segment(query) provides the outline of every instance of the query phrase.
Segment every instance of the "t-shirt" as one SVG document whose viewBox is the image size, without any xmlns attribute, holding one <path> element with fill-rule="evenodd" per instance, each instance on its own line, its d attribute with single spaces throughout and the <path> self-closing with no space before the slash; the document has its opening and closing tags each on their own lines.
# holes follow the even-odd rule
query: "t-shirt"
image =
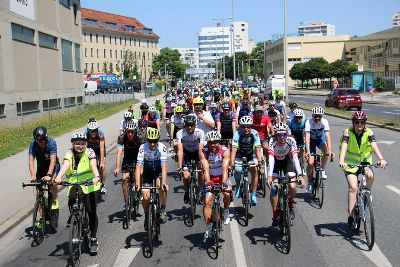
<svg viewBox="0 0 400 267">
<path fill-rule="evenodd" d="M 268 109 L 264 112 L 264 116 L 265 115 L 269 116 L 270 120 L 271 120 L 272 124 L 276 124 L 278 120 L 277 118 L 279 117 L 281 113 L 277 109 L 271 110 L 272 109 Z"/>
<path fill-rule="evenodd" d="M 172 102 L 166 102 L 164 105 L 165 110 L 166 108 L 166 113 L 173 113 L 174 109 L 173 111 L 174 108 L 172 106 Z"/>
<path fill-rule="evenodd" d="M 204 131 L 196 127 L 193 133 L 194 134 L 189 134 L 186 129 L 182 129 L 178 131 L 176 136 L 177 140 L 177 144 L 182 144 L 185 151 L 192 152 L 198 151 L 200 142 L 201 143 L 206 144 L 204 136 Z"/>
<path fill-rule="evenodd" d="M 98 157 L 100 157 L 100 142 L 104 142 L 105 140 L 105 136 L 103 131 L 99 128 L 97 132 L 99 132 L 98 133 L 95 138 L 92 138 L 87 128 L 85 131 L 85 133 L 88 139 L 88 143 L 87 147 L 93 149 Z"/>
<path fill-rule="evenodd" d="M 154 150 L 150 149 L 150 148 L 148 143 L 141 145 L 139 149 L 139 153 L 137 159 L 137 164 L 143 164 L 144 168 L 144 169 L 151 170 L 160 170 L 161 168 L 161 164 L 163 163 L 167 163 L 167 150 L 164 144 L 160 142 L 159 142 L 157 146 Z"/>
<path fill-rule="evenodd" d="M 197 113 L 193 113 L 196 115 L 197 119 L 197 123 L 196 127 L 200 129 L 205 133 L 209 132 L 210 131 L 214 129 L 210 127 L 205 124 L 203 120 L 198 117 Z M 214 120 L 212 116 L 209 112 L 205 111 L 203 111 L 203 117 L 208 121 L 210 121 L 214 123 Z"/>
<path fill-rule="evenodd" d="M 268 126 L 271 122 L 270 118 L 267 116 L 264 115 L 260 117 L 262 118 L 257 118 L 257 116 L 252 116 L 253 122 L 252 128 L 256 130 L 258 133 L 261 140 L 268 137 L 268 130 L 269 132 Z"/>
<path fill-rule="evenodd" d="M 48 169 L 50 165 L 50 156 L 53 155 L 57 156 L 57 146 L 56 141 L 52 138 L 48 138 L 47 141 L 46 145 L 44 148 L 40 147 L 38 143 L 36 141 L 32 141 L 29 147 L 29 155 L 34 157 L 37 161 L 37 169 L 40 170 L 47 172 Z M 59 163 L 58 156 L 56 159 L 56 163 Z"/>
<path fill-rule="evenodd" d="M 303 145 L 304 143 L 304 138 L 303 136 L 305 127 L 305 123 L 306 119 L 304 118 L 302 118 L 300 122 L 301 123 L 296 123 L 295 119 L 291 120 L 290 120 L 288 125 L 291 131 L 291 133 L 294 137 L 298 145 Z"/>
<path fill-rule="evenodd" d="M 181 118 L 179 118 L 175 115 L 174 114 L 171 118 L 171 124 L 172 122 L 175 126 L 176 127 L 180 129 L 182 129 L 184 126 L 184 119 L 183 115 Z"/>
<path fill-rule="evenodd" d="M 274 167 L 275 159 L 278 160 L 284 160 L 288 155 L 292 158 L 297 174 L 301 174 L 301 170 L 297 154 L 298 154 L 297 146 L 296 145 L 296 141 L 291 137 L 287 137 L 286 142 L 282 145 L 279 144 L 276 138 L 272 138 L 269 142 L 268 152 L 269 158 L 269 163 L 270 167 L 268 169 L 268 176 L 272 176 Z"/>
<path fill-rule="evenodd" d="M 310 134 L 310 139 L 315 140 L 322 139 L 326 138 L 325 137 L 324 133 L 330 131 L 329 125 L 328 121 L 324 118 L 321 118 L 321 119 L 317 124 L 314 120 L 314 118 L 309 118 L 305 123 L 305 132 L 311 133 Z"/>
<path fill-rule="evenodd" d="M 136 135 L 132 141 L 130 141 L 126 135 L 124 134 L 123 134 L 118 137 L 117 142 L 117 147 L 122 148 L 124 152 L 123 163 L 124 164 L 134 163 L 137 157 L 139 150 L 140 145 L 141 147 L 142 141 L 136 133 Z"/>
<path fill-rule="evenodd" d="M 372 130 L 370 129 L 369 128 L 369 133 L 368 138 L 369 142 L 376 142 L 376 139 Z M 349 133 L 346 131 L 344 131 L 342 137 L 342 143 L 348 143 L 349 137 Z M 360 146 L 361 144 L 362 135 L 363 135 L 364 132 L 362 132 L 362 134 L 358 135 L 353 131 L 356 137 L 358 145 Z"/>
</svg>

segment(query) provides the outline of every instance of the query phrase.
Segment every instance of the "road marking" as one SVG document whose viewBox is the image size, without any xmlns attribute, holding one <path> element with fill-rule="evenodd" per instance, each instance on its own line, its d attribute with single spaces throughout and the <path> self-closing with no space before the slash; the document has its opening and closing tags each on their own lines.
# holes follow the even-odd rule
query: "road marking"
<svg viewBox="0 0 400 267">
<path fill-rule="evenodd" d="M 236 266 L 245 267 L 247 267 L 244 251 L 241 238 L 237 221 L 234 218 L 230 223 L 230 227 L 233 244 L 235 257 L 236 262 Z M 231 204 L 232 210 L 235 207 L 233 201 Z"/>
<path fill-rule="evenodd" d="M 382 252 L 376 243 L 375 244 L 372 250 L 371 251 L 361 250 L 366 257 L 375 264 L 380 267 L 392 267 L 391 263 L 389 261 L 386 257 Z M 366 245 L 357 240 L 354 240 L 354 243 L 361 247 Z"/>
<path fill-rule="evenodd" d="M 115 261 L 113 266 L 116 267 L 128 267 L 132 262 L 135 257 L 140 250 L 140 248 L 130 248 L 126 249 L 121 249 L 118 254 L 116 261 Z"/>
<path fill-rule="evenodd" d="M 400 110 L 392 110 L 395 111 L 400 112 Z"/>
<path fill-rule="evenodd" d="M 384 111 L 383 112 L 383 113 L 392 114 L 400 115 L 400 113 L 396 112 Z"/>
<path fill-rule="evenodd" d="M 384 144 L 391 145 L 395 143 L 395 141 L 378 141 L 375 143 L 379 144 L 381 143 Z"/>
<path fill-rule="evenodd" d="M 397 188 L 391 185 L 386 185 L 386 189 L 387 188 L 392 191 L 399 195 L 400 195 L 400 190 Z"/>
<path fill-rule="evenodd" d="M 312 104 L 317 105 L 321 105 L 322 103 L 315 102 Z"/>
<path fill-rule="evenodd" d="M 369 111 L 370 109 L 363 108 L 364 111 Z"/>
<path fill-rule="evenodd" d="M 93 264 L 95 265 L 86 266 L 89 267 L 97 267 L 99 265 L 97 264 Z"/>
</svg>

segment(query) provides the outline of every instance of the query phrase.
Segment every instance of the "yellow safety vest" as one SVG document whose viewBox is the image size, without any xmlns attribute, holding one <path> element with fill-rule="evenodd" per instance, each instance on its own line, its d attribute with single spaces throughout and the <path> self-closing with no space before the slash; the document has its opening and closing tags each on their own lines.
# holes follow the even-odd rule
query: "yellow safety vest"
<svg viewBox="0 0 400 267">
<path fill-rule="evenodd" d="M 90 160 L 88 156 L 88 147 L 83 152 L 78 165 L 77 170 L 74 170 L 74 160 L 73 153 L 71 150 L 67 152 L 64 158 L 65 159 L 69 160 L 70 164 L 69 168 L 66 173 L 66 178 L 68 182 L 76 182 L 83 181 L 94 178 L 94 175 L 91 168 L 90 164 Z M 92 185 L 88 186 L 81 185 L 82 191 L 85 194 L 87 194 L 101 189 L 101 184 L 99 181 L 96 185 Z M 69 185 L 68 190 L 68 195 L 71 188 Z"/>
<path fill-rule="evenodd" d="M 357 139 L 352 129 L 353 128 L 348 128 L 344 131 L 347 132 L 349 136 L 348 144 L 345 156 L 345 163 L 349 165 L 354 165 L 359 164 L 362 162 L 368 162 L 372 165 L 372 151 L 371 144 L 369 140 L 369 135 L 371 130 L 366 127 L 362 135 L 361 141 L 361 145 L 358 147 Z M 354 168 L 348 168 L 344 169 L 344 171 L 352 173 L 356 172 L 358 168 L 356 167 Z M 341 150 L 342 139 L 340 142 L 340 148 Z"/>
</svg>

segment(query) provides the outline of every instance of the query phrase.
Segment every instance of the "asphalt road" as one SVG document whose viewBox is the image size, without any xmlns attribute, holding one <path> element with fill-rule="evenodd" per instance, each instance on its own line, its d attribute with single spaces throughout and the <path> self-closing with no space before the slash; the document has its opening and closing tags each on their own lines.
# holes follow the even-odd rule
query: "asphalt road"
<svg viewBox="0 0 400 267">
<path fill-rule="evenodd" d="M 389 105 L 373 104 L 363 103 L 362 110 L 366 112 L 367 114 L 386 119 L 400 120 L 400 107 L 396 106 Z M 314 105 L 319 105 L 324 107 L 326 96 L 304 95 L 293 95 L 289 97 L 294 100 L 300 103 L 306 103 Z"/>
<path fill-rule="evenodd" d="M 176 181 L 172 175 L 177 165 L 171 159 L 168 164 L 170 190 L 167 203 L 168 222 L 162 225 L 159 245 L 155 248 L 153 257 L 146 258 L 142 249 L 146 236 L 143 226 L 143 215 L 126 230 L 122 229 L 122 198 L 120 180 L 113 177 L 111 173 L 114 166 L 115 150 L 107 156 L 107 193 L 104 201 L 98 205 L 99 228 L 98 232 L 99 244 L 99 252 L 97 256 L 91 256 L 87 253 L 83 253 L 81 266 L 203 266 L 207 265 L 220 266 L 296 266 L 399 266 L 400 258 L 398 251 L 400 240 L 397 235 L 400 231 L 398 222 L 400 193 L 400 183 L 396 169 L 399 156 L 400 138 L 399 133 L 377 128 L 373 128 L 384 156 L 390 164 L 386 170 L 375 170 L 376 180 L 373 189 L 376 230 L 376 244 L 372 251 L 367 251 L 362 235 L 351 238 L 347 232 L 346 217 L 347 185 L 345 179 L 338 166 L 337 159 L 327 167 L 326 195 L 324 207 L 320 210 L 300 188 L 297 197 L 296 217 L 292 231 L 292 250 L 288 255 L 281 252 L 279 230 L 270 226 L 272 214 L 268 199 L 259 198 L 257 206 L 251 209 L 252 217 L 247 227 L 243 226 L 241 202 L 235 199 L 230 209 L 233 217 L 229 225 L 223 227 L 222 237 L 222 248 L 218 259 L 214 259 L 215 255 L 211 247 L 203 243 L 204 222 L 201 215 L 196 219 L 193 226 L 188 225 L 187 217 L 188 213 L 187 205 L 183 204 L 183 189 L 181 181 Z M 55 234 L 49 234 L 40 246 L 32 248 L 31 227 L 31 217 L 29 217 L 0 240 L 0 266 L 66 266 L 68 258 L 68 229 L 66 225 L 67 213 L 65 191 L 63 192 L 59 231 Z M 334 149 L 337 153 L 338 140 L 342 131 L 349 123 L 345 120 L 328 117 L 332 129 Z"/>
</svg>

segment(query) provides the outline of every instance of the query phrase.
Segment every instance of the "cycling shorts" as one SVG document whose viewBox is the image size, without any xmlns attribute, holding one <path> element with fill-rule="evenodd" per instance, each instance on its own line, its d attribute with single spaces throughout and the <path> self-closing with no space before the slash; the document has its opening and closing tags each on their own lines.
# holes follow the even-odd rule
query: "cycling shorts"
<svg viewBox="0 0 400 267">
<path fill-rule="evenodd" d="M 273 173 L 277 174 L 281 171 L 285 174 L 289 172 L 295 172 L 293 162 L 289 156 L 288 155 L 282 160 L 277 160 L 275 157 Z"/>
<path fill-rule="evenodd" d="M 133 171 L 135 170 L 136 163 L 132 162 L 133 163 L 129 163 L 123 162 L 122 165 L 122 169 L 121 167 L 122 173 L 129 173 L 130 170 L 134 170 Z"/>
<path fill-rule="evenodd" d="M 148 169 L 144 168 L 143 170 L 142 179 L 142 185 L 144 184 L 148 184 L 152 185 L 154 179 L 160 179 L 161 177 L 162 172 L 161 168 L 159 169 Z"/>
<path fill-rule="evenodd" d="M 36 181 L 39 182 L 40 182 L 43 177 L 47 175 L 48 169 L 49 168 L 43 168 L 45 169 L 38 168 L 36 174 Z M 60 170 L 60 165 L 61 164 L 57 163 L 56 164 L 53 171 L 53 176 L 58 174 Z"/>
<path fill-rule="evenodd" d="M 193 152 L 185 151 L 184 149 L 183 154 L 183 166 L 187 166 L 185 165 L 190 164 L 190 163 L 193 159 L 197 165 L 198 164 L 200 160 L 199 159 L 199 154 L 198 150 Z"/>
<path fill-rule="evenodd" d="M 316 148 L 317 146 L 320 150 L 322 146 L 322 145 L 326 145 L 326 141 L 325 140 L 321 138 L 322 139 L 311 139 L 310 142 L 310 152 L 311 154 L 315 154 L 316 152 Z"/>
<path fill-rule="evenodd" d="M 210 176 L 210 183 L 211 185 L 220 184 L 221 186 L 222 182 L 222 175 L 220 176 Z M 212 194 L 212 192 L 206 192 L 206 191 L 207 185 L 206 187 L 206 182 L 204 182 L 203 191 L 204 193 L 205 191 L 207 196 Z M 228 176 L 226 183 L 228 186 L 232 186 L 231 182 L 230 181 L 229 177 Z"/>
</svg>

